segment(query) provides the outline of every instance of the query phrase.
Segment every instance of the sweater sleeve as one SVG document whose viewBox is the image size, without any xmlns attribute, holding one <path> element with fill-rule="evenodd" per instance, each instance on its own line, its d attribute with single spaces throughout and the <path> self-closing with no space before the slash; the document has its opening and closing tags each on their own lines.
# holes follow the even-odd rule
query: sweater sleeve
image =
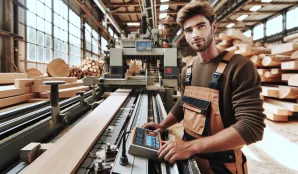
<svg viewBox="0 0 298 174">
<path fill-rule="evenodd" d="M 239 133 L 248 145 L 258 141 L 262 139 L 264 131 L 265 125 L 264 120 L 265 116 L 263 113 L 264 109 L 263 108 L 263 102 L 260 98 L 261 87 L 260 86 L 261 80 L 259 75 L 254 64 L 250 61 L 246 61 L 243 65 L 236 69 L 234 75 L 232 83 L 232 100 L 233 110 L 235 114 L 236 124 L 232 125 Z"/>
<path fill-rule="evenodd" d="M 184 117 L 184 113 L 181 103 L 180 99 L 174 106 L 171 110 L 170 113 L 172 113 L 175 117 L 178 122 L 182 121 Z M 181 79 L 180 77 L 181 81 L 181 87 L 180 85 L 181 92 L 182 97 L 184 92 L 185 87 L 185 83 L 186 73 L 187 68 L 185 66 L 182 70 L 181 75 L 180 73 Z"/>
</svg>

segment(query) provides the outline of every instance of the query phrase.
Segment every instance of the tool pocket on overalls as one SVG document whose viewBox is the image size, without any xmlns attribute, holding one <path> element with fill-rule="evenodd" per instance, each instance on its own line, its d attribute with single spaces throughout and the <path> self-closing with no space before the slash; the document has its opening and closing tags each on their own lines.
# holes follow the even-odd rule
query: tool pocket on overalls
<svg viewBox="0 0 298 174">
<path fill-rule="evenodd" d="M 207 113 L 210 103 L 209 101 L 188 97 L 184 96 L 181 100 L 183 104 L 182 105 L 184 112 L 184 122 L 183 120 L 184 127 L 185 127 L 191 131 L 199 135 L 202 135 L 205 128 L 206 117 Z"/>
</svg>

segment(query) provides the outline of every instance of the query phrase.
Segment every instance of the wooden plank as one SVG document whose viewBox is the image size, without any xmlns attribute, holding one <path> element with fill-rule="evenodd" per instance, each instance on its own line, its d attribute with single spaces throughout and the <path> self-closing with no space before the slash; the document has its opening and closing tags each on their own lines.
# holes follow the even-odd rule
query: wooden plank
<svg viewBox="0 0 298 174">
<path fill-rule="evenodd" d="M 30 87 L 18 88 L 13 87 L 15 86 L 8 86 L 4 87 L 0 87 L 0 98 L 2 98 L 14 96 L 23 94 L 27 94 L 30 93 Z"/>
<path fill-rule="evenodd" d="M 244 41 L 244 42 L 249 44 L 252 45 L 253 43 L 253 41 L 251 37 L 250 38 L 245 36 L 240 30 L 234 29 L 228 29 L 227 32 L 227 36 L 234 39 Z"/>
<path fill-rule="evenodd" d="M 35 86 L 31 86 L 31 92 L 43 92 L 50 91 L 50 88 L 52 88 L 48 85 L 37 85 L 39 86 L 33 85 Z M 71 83 L 63 84 L 58 86 L 60 90 L 61 89 L 71 88 L 74 87 L 83 86 L 83 82 L 81 81 L 77 81 L 79 82 Z"/>
<path fill-rule="evenodd" d="M 44 173 L 75 173 L 93 146 L 97 141 L 109 124 L 110 121 L 112 120 L 119 109 L 128 97 L 129 93 L 116 93 L 112 95 L 105 100 L 88 115 L 79 122 L 67 132 L 49 149 L 45 152 L 30 165 L 20 172 L 21 174 Z"/>
<path fill-rule="evenodd" d="M 291 116 L 292 114 L 292 112 L 287 109 L 275 104 L 269 103 L 265 101 L 263 104 L 264 109 L 269 111 L 273 113 L 273 114 L 285 116 Z"/>
<path fill-rule="evenodd" d="M 274 114 L 272 112 L 265 110 L 264 113 L 265 114 L 267 119 L 274 121 L 288 121 L 288 116 L 282 116 Z"/>
<path fill-rule="evenodd" d="M 279 88 L 277 87 L 262 86 L 260 86 L 262 87 L 262 91 L 261 95 L 269 97 L 273 97 L 278 98 L 279 92 Z"/>
<path fill-rule="evenodd" d="M 15 87 L 18 88 L 29 87 L 33 85 L 34 83 L 34 79 L 30 78 L 27 78 L 23 79 L 15 79 L 14 82 Z"/>
<path fill-rule="evenodd" d="M 294 87 L 286 86 L 279 86 L 279 98 L 284 99 L 297 99 L 298 97 L 298 88 Z"/>
<path fill-rule="evenodd" d="M 36 79 L 34 81 L 34 85 L 43 85 L 43 81 L 65 81 L 65 83 L 74 83 L 78 81 L 77 77 L 52 77 L 48 78 L 44 78 Z"/>
<path fill-rule="evenodd" d="M 281 63 L 285 61 L 289 61 L 292 59 L 288 57 L 283 58 L 283 57 L 267 56 L 265 56 L 262 60 L 262 65 L 265 66 L 281 66 Z"/>
<path fill-rule="evenodd" d="M 294 52 L 293 52 L 291 56 L 291 59 L 298 59 L 298 50 Z"/>
<path fill-rule="evenodd" d="M 20 150 L 20 160 L 27 163 L 31 163 L 38 157 L 39 153 L 39 149 L 41 145 L 40 143 L 31 143 L 29 144 Z"/>
<path fill-rule="evenodd" d="M 288 62 L 282 62 L 281 65 L 281 69 L 286 70 L 298 70 L 298 61 L 290 61 Z"/>
<path fill-rule="evenodd" d="M 282 44 L 274 46 L 273 46 L 272 50 L 272 54 L 274 55 L 278 54 L 291 55 L 294 51 L 298 50 L 298 43 L 284 43 L 286 44 Z"/>
<path fill-rule="evenodd" d="M 237 46 L 233 46 L 226 49 L 228 51 L 234 52 L 240 48 Z"/>
<path fill-rule="evenodd" d="M 15 79 L 22 78 L 27 78 L 27 74 L 25 73 L 0 73 L 0 84 L 13 84 Z"/>
<path fill-rule="evenodd" d="M 88 86 L 78 86 L 80 87 L 76 87 L 64 89 L 59 90 L 59 98 L 68 98 L 76 96 L 76 94 L 80 91 L 86 91 L 90 89 Z M 46 91 L 48 92 L 41 92 L 40 95 L 41 98 L 50 98 L 50 91 Z"/>
<path fill-rule="evenodd" d="M 298 105 L 297 103 L 293 103 L 284 101 L 276 100 L 268 98 L 265 98 L 264 101 L 268 103 L 274 104 L 285 108 L 289 110 L 290 111 L 294 112 L 298 112 Z"/>
<path fill-rule="evenodd" d="M 288 85 L 290 86 L 294 86 L 298 87 L 298 74 L 295 74 L 291 76 L 288 80 Z"/>
<path fill-rule="evenodd" d="M 282 81 L 288 81 L 289 80 L 291 76 L 296 75 L 294 74 L 282 74 Z"/>
<path fill-rule="evenodd" d="M 45 98 L 34 98 L 27 100 L 27 103 L 34 103 L 44 101 L 48 101 L 51 99 Z"/>
<path fill-rule="evenodd" d="M 228 36 L 226 36 L 228 35 L 224 33 L 220 33 L 218 39 L 221 40 L 226 40 L 230 41 L 234 39 L 232 38 Z"/>
<path fill-rule="evenodd" d="M 285 42 L 289 42 L 292 41 L 296 39 L 298 39 L 298 33 L 297 33 L 284 37 L 283 41 L 284 40 Z"/>
<path fill-rule="evenodd" d="M 2 99 L 0 99 L 0 107 L 3 107 L 12 105 L 23 102 L 27 101 L 28 99 L 36 97 L 36 93 L 31 93 L 27 94 L 11 97 L 6 98 Z"/>
</svg>

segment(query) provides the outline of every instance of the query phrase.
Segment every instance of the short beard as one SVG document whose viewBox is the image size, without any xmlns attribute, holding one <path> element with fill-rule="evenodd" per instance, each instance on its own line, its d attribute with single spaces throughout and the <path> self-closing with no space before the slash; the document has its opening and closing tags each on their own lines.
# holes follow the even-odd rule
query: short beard
<svg viewBox="0 0 298 174">
<path fill-rule="evenodd" d="M 197 45 L 197 47 L 193 45 L 190 46 L 194 49 L 194 51 L 198 52 L 202 52 L 206 50 L 211 44 L 213 40 L 213 37 L 212 30 L 209 35 L 208 35 L 206 39 L 207 39 L 206 41 L 204 37 L 205 44 L 199 46 L 199 48 Z"/>
</svg>

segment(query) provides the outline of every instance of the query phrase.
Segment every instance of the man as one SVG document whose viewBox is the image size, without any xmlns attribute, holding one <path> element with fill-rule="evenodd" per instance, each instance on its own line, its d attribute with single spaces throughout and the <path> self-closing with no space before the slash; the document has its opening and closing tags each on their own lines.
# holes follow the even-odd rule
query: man
<svg viewBox="0 0 298 174">
<path fill-rule="evenodd" d="M 193 156 L 196 160 L 202 173 L 247 173 L 246 159 L 241 150 L 241 146 L 251 144 L 262 139 L 265 125 L 262 103 L 260 96 L 260 78 L 253 63 L 249 60 L 240 55 L 234 55 L 232 52 L 222 51 L 216 48 L 214 34 L 217 29 L 214 12 L 209 2 L 199 1 L 186 4 L 178 13 L 177 20 L 184 32 L 186 40 L 189 44 L 197 53 L 197 57 L 183 74 L 185 84 L 182 88 L 183 96 L 181 100 L 172 109 L 165 120 L 159 124 L 151 123 L 147 123 L 142 127 L 153 129 L 161 132 L 180 121 L 183 120 L 184 132 L 183 140 L 167 141 L 161 148 L 158 153 L 159 157 L 171 163 L 178 160 L 187 159 Z"/>
</svg>

